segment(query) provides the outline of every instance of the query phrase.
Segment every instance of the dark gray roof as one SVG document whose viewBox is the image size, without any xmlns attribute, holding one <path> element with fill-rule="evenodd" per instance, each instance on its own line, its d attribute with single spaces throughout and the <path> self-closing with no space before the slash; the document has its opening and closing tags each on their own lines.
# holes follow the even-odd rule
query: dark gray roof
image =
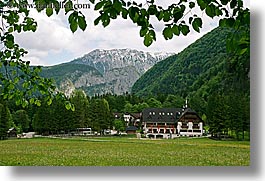
<svg viewBox="0 0 265 181">
<path fill-rule="evenodd" d="M 183 110 L 180 108 L 147 108 L 143 110 L 143 114 L 142 117 L 144 122 L 157 122 L 166 123 L 164 122 L 172 123 L 176 122 L 182 114 Z"/>
<path fill-rule="evenodd" d="M 197 113 L 193 110 L 189 108 L 187 108 L 182 114 L 179 118 L 180 119 L 182 119 L 185 115 L 185 118 L 197 118 L 201 121 L 203 121 Z"/>
<path fill-rule="evenodd" d="M 130 113 L 126 112 L 126 113 L 123 114 L 126 115 L 130 115 L 136 119 L 142 118 L 141 117 L 141 113 Z"/>
<path fill-rule="evenodd" d="M 134 126 L 128 126 L 126 129 L 126 131 L 134 131 L 138 130 L 138 128 Z"/>
</svg>

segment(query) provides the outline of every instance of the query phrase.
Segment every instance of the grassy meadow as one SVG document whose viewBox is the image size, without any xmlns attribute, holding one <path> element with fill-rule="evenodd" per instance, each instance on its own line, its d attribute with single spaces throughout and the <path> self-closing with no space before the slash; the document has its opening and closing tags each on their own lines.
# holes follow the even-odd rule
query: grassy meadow
<svg viewBox="0 0 265 181">
<path fill-rule="evenodd" d="M 218 141 L 205 138 L 183 138 L 171 140 L 141 140 L 130 138 L 74 138 L 70 139 L 50 138 L 36 138 L 32 139 L 19 139 L 0 141 L 0 165 L 11 166 L 246 166 L 250 165 L 250 142 L 236 141 Z"/>
</svg>

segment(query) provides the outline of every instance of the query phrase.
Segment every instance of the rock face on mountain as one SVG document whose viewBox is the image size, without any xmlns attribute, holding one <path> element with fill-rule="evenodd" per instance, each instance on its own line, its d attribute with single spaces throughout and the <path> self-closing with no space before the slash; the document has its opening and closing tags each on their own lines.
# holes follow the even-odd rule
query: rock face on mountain
<svg viewBox="0 0 265 181">
<path fill-rule="evenodd" d="M 113 69 L 119 68 L 123 68 L 128 66 L 132 66 L 136 68 L 136 70 L 139 74 L 143 74 L 144 73 L 155 64 L 161 60 L 166 58 L 173 54 L 167 53 L 152 53 L 134 50 L 128 49 L 121 49 L 105 50 L 101 50 L 97 49 L 79 58 L 75 59 L 70 63 L 89 65 L 97 69 L 100 73 L 104 75 L 105 74 Z"/>
<path fill-rule="evenodd" d="M 43 70 L 45 77 L 53 77 L 57 84 L 59 89 L 60 89 L 69 95 L 75 88 L 79 88 L 84 90 L 87 94 L 91 96 L 96 94 L 100 95 L 106 93 L 118 94 L 118 95 L 126 92 L 130 92 L 133 85 L 137 80 L 142 75 L 149 69 L 158 62 L 173 54 L 167 53 L 151 53 L 140 51 L 128 49 L 99 50 L 98 49 L 87 54 L 68 63 L 46 68 L 45 66 Z M 71 85 L 69 89 L 67 85 Z"/>
</svg>

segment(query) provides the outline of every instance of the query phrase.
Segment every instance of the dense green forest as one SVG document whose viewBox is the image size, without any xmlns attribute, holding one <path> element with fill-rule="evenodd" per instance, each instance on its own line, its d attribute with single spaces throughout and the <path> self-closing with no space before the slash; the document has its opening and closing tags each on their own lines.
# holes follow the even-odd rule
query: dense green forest
<svg viewBox="0 0 265 181">
<path fill-rule="evenodd" d="M 210 132 L 214 133 L 235 134 L 237 138 L 244 136 L 245 131 L 249 132 L 250 124 L 250 79 L 249 75 L 250 69 L 250 54 L 248 53 L 242 55 L 235 52 L 227 52 L 227 46 L 231 44 L 226 42 L 235 40 L 235 37 L 239 36 L 242 32 L 226 28 L 218 27 L 189 46 L 185 50 L 178 54 L 170 57 L 158 63 L 143 75 L 134 85 L 132 89 L 133 93 L 140 97 L 151 96 L 158 96 L 171 94 L 180 96 L 189 100 L 189 106 L 198 112 L 200 116 L 203 116 L 206 123 L 210 128 Z M 243 33 L 249 37 L 249 28 L 245 28 Z M 239 135 L 241 132 L 243 135 Z"/>
<path fill-rule="evenodd" d="M 212 135 L 220 135 L 222 134 L 232 136 L 237 139 L 249 139 L 250 127 L 250 79 L 249 75 L 250 67 L 250 59 L 249 54 L 244 56 L 231 52 L 226 52 L 227 38 L 235 36 L 238 32 L 223 28 L 216 28 L 178 54 L 170 57 L 158 63 L 143 75 L 134 85 L 132 94 L 116 95 L 107 94 L 102 96 L 97 95 L 90 97 L 86 96 L 82 90 L 76 90 L 72 96 L 67 100 L 75 106 L 75 111 L 65 109 L 65 100 L 58 98 L 53 101 L 51 105 L 43 104 L 40 107 L 31 105 L 26 108 L 18 107 L 15 102 L 0 100 L 0 139 L 5 139 L 7 136 L 7 130 L 11 127 L 16 127 L 18 132 L 35 131 L 41 134 L 47 134 L 68 133 L 80 127 L 90 127 L 95 131 L 100 132 L 105 129 L 111 129 L 118 120 L 114 120 L 113 113 L 118 112 L 122 113 L 129 112 L 141 112 L 144 108 L 153 107 L 181 107 L 185 104 L 185 99 L 188 99 L 188 106 L 193 109 L 201 116 L 204 121 L 205 127 Z M 65 67 L 65 73 L 74 69 L 72 67 Z"/>
<path fill-rule="evenodd" d="M 16 127 L 19 133 L 30 131 L 34 131 L 46 135 L 51 134 L 68 133 L 82 127 L 91 127 L 94 131 L 101 132 L 105 129 L 111 129 L 116 124 L 114 118 L 113 113 L 117 112 L 121 113 L 130 112 L 141 112 L 144 108 L 153 107 L 173 107 L 177 106 L 180 107 L 185 103 L 184 99 L 173 95 L 169 95 L 161 100 L 161 101 L 154 98 L 140 98 L 132 94 L 116 95 L 107 94 L 105 95 L 89 97 L 81 90 L 76 90 L 69 100 L 75 107 L 75 111 L 65 109 L 65 99 L 57 99 L 53 101 L 51 105 L 43 104 L 40 107 L 32 105 L 25 109 L 16 105 L 16 103 L 11 101 L 7 102 L 1 101 L 0 107 L 1 115 L 1 125 L 5 126 L 3 129 L 3 138 L 6 137 L 6 130 L 11 127 Z M 124 123 L 123 120 L 118 120 Z"/>
<path fill-rule="evenodd" d="M 193 95 L 197 95 L 205 99 L 214 92 L 220 92 L 237 91 L 249 94 L 249 78 L 250 62 L 249 64 L 250 56 L 242 56 L 233 54 L 233 52 L 228 53 L 226 48 L 227 42 L 227 36 L 234 36 L 237 32 L 230 30 L 232 29 L 218 27 L 186 48 L 185 50 L 178 54 L 170 57 L 158 63 L 145 73 L 134 85 L 132 89 L 132 92 L 140 96 L 157 95 L 162 93 L 165 94 L 176 94 L 185 97 L 192 97 Z"/>
</svg>

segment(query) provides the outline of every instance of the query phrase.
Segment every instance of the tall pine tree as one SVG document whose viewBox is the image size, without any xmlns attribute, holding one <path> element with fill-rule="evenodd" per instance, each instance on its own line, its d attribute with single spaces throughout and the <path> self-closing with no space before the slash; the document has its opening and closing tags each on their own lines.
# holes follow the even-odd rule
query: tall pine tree
<svg viewBox="0 0 265 181">
<path fill-rule="evenodd" d="M 9 110 L 8 107 L 3 104 L 0 103 L 0 140 L 3 140 L 7 138 L 7 132 L 11 125 L 11 115 Z"/>
</svg>

